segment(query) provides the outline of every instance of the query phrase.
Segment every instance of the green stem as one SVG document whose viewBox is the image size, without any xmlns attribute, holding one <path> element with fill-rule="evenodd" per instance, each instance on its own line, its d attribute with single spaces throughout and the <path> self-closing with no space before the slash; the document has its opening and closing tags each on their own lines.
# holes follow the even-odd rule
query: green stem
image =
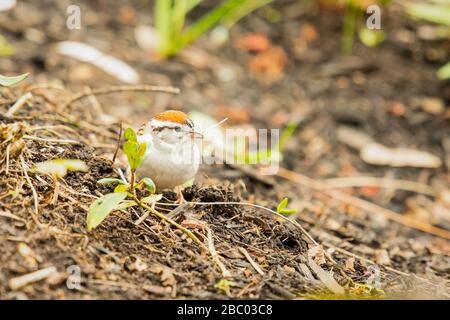
<svg viewBox="0 0 450 320">
<path fill-rule="evenodd" d="M 354 37 L 356 20 L 357 14 L 357 9 L 355 5 L 352 0 L 348 0 L 347 2 L 345 15 L 344 20 L 344 26 L 342 40 L 342 52 L 345 54 L 352 54 L 353 48 Z"/>
<path fill-rule="evenodd" d="M 152 208 L 140 200 L 134 195 L 134 200 L 138 205 L 147 210 L 154 215 L 162 220 L 163 220 L 182 231 L 184 233 L 196 243 L 203 248 L 204 248 L 204 244 L 190 231 L 176 222 L 165 215 Z"/>
</svg>

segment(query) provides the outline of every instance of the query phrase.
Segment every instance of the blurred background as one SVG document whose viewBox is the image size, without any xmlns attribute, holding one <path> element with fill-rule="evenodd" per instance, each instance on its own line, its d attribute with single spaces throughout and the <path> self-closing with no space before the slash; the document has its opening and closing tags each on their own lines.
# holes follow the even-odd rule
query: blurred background
<svg viewBox="0 0 450 320">
<path fill-rule="evenodd" d="M 175 86 L 181 89 L 180 95 L 129 93 L 100 96 L 94 107 L 79 111 L 75 103 L 66 111 L 71 114 L 83 113 L 93 123 L 106 126 L 122 121 L 138 125 L 157 113 L 167 109 L 180 109 L 186 112 L 199 111 L 218 120 L 229 118 L 225 126 L 249 128 L 290 128 L 286 135 L 281 166 L 319 180 L 326 180 L 332 186 L 427 224 L 450 230 L 450 64 L 450 0 L 413 1 L 337 0 L 227 0 L 91 1 L 1 0 L 0 5 L 0 73 L 4 75 L 31 74 L 18 88 L 25 88 L 31 84 L 46 84 L 76 92 L 88 89 L 124 84 L 131 85 L 140 83 Z M 323 197 L 281 179 L 270 188 L 251 179 L 246 184 L 245 197 L 270 202 L 287 195 L 293 207 L 309 208 L 303 218 L 320 224 L 335 235 L 389 252 L 388 263 L 404 270 L 424 272 L 432 265 L 433 274 L 449 277 L 449 241 L 418 234 L 419 245 L 410 242 L 411 229 L 398 236 L 398 228 L 389 229 L 387 221 L 331 201 L 325 206 Z M 244 174 L 228 169 L 217 171 L 205 168 L 199 183 L 236 183 Z M 418 184 L 402 188 L 398 182 L 386 187 L 370 180 L 337 180 L 360 176 L 412 181 Z M 45 92 L 49 101 L 58 101 L 63 97 L 59 90 Z M 441 261 L 430 252 L 445 256 Z M 387 263 L 383 252 L 380 263 Z M 340 216 L 335 211 L 346 213 Z"/>
</svg>

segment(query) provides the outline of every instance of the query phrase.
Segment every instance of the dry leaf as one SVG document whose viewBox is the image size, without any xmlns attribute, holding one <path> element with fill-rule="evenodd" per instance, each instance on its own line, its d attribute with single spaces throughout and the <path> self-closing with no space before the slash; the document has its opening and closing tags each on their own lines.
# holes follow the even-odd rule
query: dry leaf
<svg viewBox="0 0 450 320">
<path fill-rule="evenodd" d="M 322 246 L 318 245 L 309 249 L 307 253 L 308 257 L 308 258 L 312 259 L 319 265 L 325 264 L 326 263 L 324 250 L 323 250 Z"/>
<path fill-rule="evenodd" d="M 280 47 L 271 47 L 270 49 L 252 58 L 249 63 L 249 69 L 252 74 L 256 77 L 264 82 L 271 83 L 278 80 L 282 77 L 284 70 L 288 60 L 285 51 Z"/>
<path fill-rule="evenodd" d="M 356 258 L 352 257 L 350 258 L 345 261 L 345 265 L 344 267 L 346 271 L 348 271 L 355 272 L 355 268 L 354 263 L 355 263 L 355 259 Z"/>
<path fill-rule="evenodd" d="M 178 282 L 177 281 L 173 274 L 173 270 L 170 268 L 166 266 L 159 264 L 154 264 L 150 269 L 150 271 L 156 274 L 160 274 L 160 279 L 163 285 L 166 286 L 170 286 L 174 285 Z"/>
<path fill-rule="evenodd" d="M 240 37 L 235 43 L 236 48 L 240 48 L 251 52 L 258 53 L 268 50 L 271 46 L 271 42 L 268 38 L 266 34 L 262 33 L 251 33 Z"/>
</svg>

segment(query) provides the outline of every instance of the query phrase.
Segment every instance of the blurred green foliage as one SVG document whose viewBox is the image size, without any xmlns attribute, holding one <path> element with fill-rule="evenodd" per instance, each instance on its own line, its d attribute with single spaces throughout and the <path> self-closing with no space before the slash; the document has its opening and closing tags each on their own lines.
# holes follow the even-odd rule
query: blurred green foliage
<svg viewBox="0 0 450 320">
<path fill-rule="evenodd" d="M 0 57 L 13 55 L 15 51 L 13 46 L 1 35 L 0 36 Z"/>
<path fill-rule="evenodd" d="M 442 0 L 438 1 L 430 1 L 423 3 L 412 3 L 407 6 L 407 10 L 408 14 L 414 17 L 422 20 L 440 25 L 447 28 L 448 33 L 450 30 L 450 0 Z M 437 71 L 437 77 L 442 80 L 450 79 L 450 61 Z"/>
<path fill-rule="evenodd" d="M 363 20 L 362 18 L 368 7 L 368 1 L 362 0 L 345 0 L 345 11 L 341 50 L 345 54 L 352 54 L 355 34 L 358 26 L 357 25 L 359 20 Z M 383 30 L 370 30 L 363 26 L 359 30 L 359 37 L 363 44 L 370 47 L 373 47 L 381 43 L 384 39 L 384 34 Z M 370 2 L 379 6 L 385 6 L 391 3 L 391 0 L 375 0 Z"/>
<path fill-rule="evenodd" d="M 229 28 L 242 18 L 257 9 L 273 1 L 274 0 L 225 0 L 219 5 L 196 20 L 188 26 L 186 26 L 186 15 L 199 4 L 202 0 L 155 0 L 154 19 L 155 27 L 159 36 L 159 43 L 157 50 L 161 56 L 166 57 L 175 55 L 187 45 L 194 41 L 204 33 L 220 22 L 222 23 Z"/>
</svg>

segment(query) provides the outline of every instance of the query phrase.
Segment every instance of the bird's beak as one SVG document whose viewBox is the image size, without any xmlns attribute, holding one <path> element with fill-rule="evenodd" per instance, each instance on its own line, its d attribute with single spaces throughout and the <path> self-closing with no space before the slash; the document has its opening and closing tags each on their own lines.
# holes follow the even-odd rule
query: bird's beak
<svg viewBox="0 0 450 320">
<path fill-rule="evenodd" d="M 195 131 L 190 131 L 192 132 L 189 132 L 190 137 L 193 139 L 202 139 L 204 138 L 203 134 Z"/>
</svg>

